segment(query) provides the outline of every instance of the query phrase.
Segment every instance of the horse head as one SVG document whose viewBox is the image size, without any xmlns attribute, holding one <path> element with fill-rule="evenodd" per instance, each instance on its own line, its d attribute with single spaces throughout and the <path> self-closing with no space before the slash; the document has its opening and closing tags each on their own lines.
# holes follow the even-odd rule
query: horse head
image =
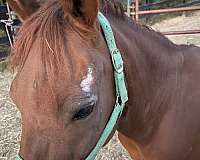
<svg viewBox="0 0 200 160">
<path fill-rule="evenodd" d="M 20 154 L 25 160 L 42 159 L 60 159 L 84 159 L 95 146 L 104 129 L 113 109 L 115 102 L 115 93 L 113 75 L 113 70 L 109 53 L 107 46 L 101 31 L 100 25 L 97 19 L 99 5 L 98 0 L 62 0 L 58 1 L 48 1 L 36 12 L 25 21 L 18 34 L 11 58 L 11 65 L 18 72 L 12 84 L 10 93 L 14 101 L 17 105 L 22 115 L 22 136 Z"/>
</svg>

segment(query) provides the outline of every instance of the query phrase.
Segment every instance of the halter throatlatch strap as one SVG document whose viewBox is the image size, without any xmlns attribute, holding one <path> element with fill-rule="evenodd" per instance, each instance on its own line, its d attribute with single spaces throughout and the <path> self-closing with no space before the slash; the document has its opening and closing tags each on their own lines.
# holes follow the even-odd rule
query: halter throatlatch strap
<svg viewBox="0 0 200 160">
<path fill-rule="evenodd" d="M 122 57 L 120 52 L 116 45 L 116 44 L 113 32 L 110 24 L 106 18 L 103 14 L 99 12 L 98 17 L 99 21 L 104 33 L 108 48 L 110 52 L 111 57 L 114 70 L 114 75 L 116 90 L 116 102 L 114 108 L 114 109 L 108 122 L 99 140 L 94 148 L 90 153 L 86 159 L 87 160 L 94 160 L 97 154 L 105 143 L 112 131 L 123 111 L 125 104 L 128 100 L 128 96 L 126 87 L 125 83 L 124 68 Z M 24 160 L 18 155 L 15 160 Z"/>
<path fill-rule="evenodd" d="M 86 159 L 87 160 L 94 160 L 97 154 L 105 143 L 107 139 L 111 133 L 113 129 L 121 115 L 126 102 L 128 101 L 128 96 L 126 87 L 125 83 L 124 68 L 122 57 L 120 52 L 116 45 L 116 44 L 113 32 L 110 24 L 106 18 L 103 14 L 99 12 L 98 17 L 99 21 L 104 33 L 108 48 L 110 52 L 111 57 L 114 69 L 114 75 L 116 90 L 116 103 L 114 107 L 114 109 L 108 122 L 100 138 L 95 147 L 90 153 Z"/>
</svg>

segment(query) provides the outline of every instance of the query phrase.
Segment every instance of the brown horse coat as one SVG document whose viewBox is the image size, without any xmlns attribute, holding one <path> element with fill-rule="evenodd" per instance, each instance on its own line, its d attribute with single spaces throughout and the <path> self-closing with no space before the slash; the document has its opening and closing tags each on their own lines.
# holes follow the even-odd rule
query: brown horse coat
<svg viewBox="0 0 200 160">
<path fill-rule="evenodd" d="M 89 0 L 84 0 L 79 9 L 80 1 L 70 0 L 62 0 L 63 8 L 58 1 L 48 2 L 23 25 L 17 39 L 14 51 L 10 61 L 13 67 L 18 69 L 18 73 L 12 85 L 11 94 L 22 113 L 23 126 L 21 148 L 20 153 L 25 160 L 44 159 L 84 159 L 94 146 L 98 139 L 111 113 L 115 98 L 114 91 L 111 60 L 99 25 L 96 20 L 97 10 L 96 11 L 97 1 Z M 126 17 L 118 3 L 101 1 L 101 9 L 110 22 L 116 38 L 117 45 L 121 52 L 125 63 L 125 72 L 129 96 L 129 101 L 118 124 L 119 137 L 122 143 L 129 152 L 133 159 L 140 160 L 200 160 L 200 154 L 200 48 L 193 46 L 175 45 L 162 35 L 144 26 L 137 24 Z M 83 121 L 72 121 L 73 113 L 78 110 L 79 103 L 87 104 L 93 102 L 97 105 L 89 117 Z M 81 80 L 91 67 L 94 80 L 91 84 L 92 93 L 97 99 L 89 95 L 84 97 L 80 91 L 79 84 Z M 87 107 L 83 107 L 88 112 L 92 110 Z M 76 105 L 70 109 L 71 103 Z M 79 96 L 73 99 L 74 94 Z"/>
</svg>

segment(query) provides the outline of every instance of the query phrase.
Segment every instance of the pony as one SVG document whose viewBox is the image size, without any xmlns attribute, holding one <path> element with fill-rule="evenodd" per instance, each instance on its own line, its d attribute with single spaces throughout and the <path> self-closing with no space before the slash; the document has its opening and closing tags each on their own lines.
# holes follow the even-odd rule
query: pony
<svg viewBox="0 0 200 160">
<path fill-rule="evenodd" d="M 200 48 L 192 45 L 175 45 L 160 33 L 154 31 L 133 21 L 125 15 L 120 3 L 113 0 L 49 0 L 42 4 L 33 0 L 36 5 L 25 9 L 33 11 L 23 18 L 24 22 L 17 36 L 10 59 L 10 64 L 13 70 L 17 73 L 11 85 L 10 95 L 22 114 L 22 136 L 19 155 L 25 160 L 79 160 L 87 157 L 96 144 L 107 123 L 114 108 L 115 100 L 115 88 L 112 63 L 106 41 L 97 17 L 99 10 L 107 17 L 112 27 L 118 48 L 121 52 L 124 63 L 125 76 L 129 99 L 120 118 L 107 141 L 111 138 L 115 131 L 118 130 L 120 140 L 134 160 L 200 160 L 200 84 Z M 19 16 L 23 14 L 18 12 Z"/>
</svg>

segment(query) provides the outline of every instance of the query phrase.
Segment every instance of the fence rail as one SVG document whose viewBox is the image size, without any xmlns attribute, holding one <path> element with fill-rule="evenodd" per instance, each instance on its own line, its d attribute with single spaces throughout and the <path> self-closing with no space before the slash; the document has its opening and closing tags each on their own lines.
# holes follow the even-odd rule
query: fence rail
<svg viewBox="0 0 200 160">
<path fill-rule="evenodd" d="M 9 47 L 12 40 L 11 38 L 13 33 L 13 26 L 14 22 L 12 18 L 10 13 L 11 13 L 10 9 L 7 3 L 0 1 L 0 29 L 1 33 L 0 40 L 0 62 L 6 59 L 8 55 L 8 53 L 6 47 L 8 48 Z M 7 35 L 9 34 L 10 36 Z"/>
<path fill-rule="evenodd" d="M 137 12 L 132 12 L 131 15 L 133 16 L 137 14 L 139 15 L 154 14 L 168 13 L 177 12 L 193 11 L 195 11 L 200 10 L 200 6 L 195 6 L 191 7 L 185 7 L 175 8 L 159 9 L 152 10 L 142 11 L 138 10 Z"/>
<path fill-rule="evenodd" d="M 166 13 L 183 12 L 193 11 L 197 11 L 200 10 L 200 5 L 198 5 L 196 4 L 200 4 L 200 0 L 196 0 L 189 2 L 188 2 L 184 4 L 177 5 L 173 8 L 158 9 L 154 9 L 146 10 L 148 7 L 148 9 L 152 7 L 153 5 L 154 7 L 157 5 L 163 5 L 163 4 L 171 2 L 173 0 L 163 0 L 163 1 L 150 4 L 141 6 L 139 4 L 139 0 L 135 0 L 133 4 L 127 8 L 127 14 L 133 18 L 134 20 L 139 21 L 140 16 L 143 15 L 161 14 Z M 164 35 L 173 35 L 190 34 L 200 34 L 200 30 L 188 30 L 184 31 L 173 31 L 163 32 Z M 192 5 L 196 5 L 198 6 L 190 6 Z"/>
<path fill-rule="evenodd" d="M 140 10 L 146 10 L 159 9 L 157 8 L 161 9 L 165 7 L 166 9 L 166 6 L 172 6 L 172 5 L 174 2 L 174 0 L 163 0 L 161 1 L 148 4 L 144 4 L 140 6 Z M 196 5 L 200 4 L 200 0 L 193 0 L 193 1 L 182 3 L 174 5 L 173 6 L 174 8 L 181 7 L 186 7 L 194 5 Z"/>
</svg>

